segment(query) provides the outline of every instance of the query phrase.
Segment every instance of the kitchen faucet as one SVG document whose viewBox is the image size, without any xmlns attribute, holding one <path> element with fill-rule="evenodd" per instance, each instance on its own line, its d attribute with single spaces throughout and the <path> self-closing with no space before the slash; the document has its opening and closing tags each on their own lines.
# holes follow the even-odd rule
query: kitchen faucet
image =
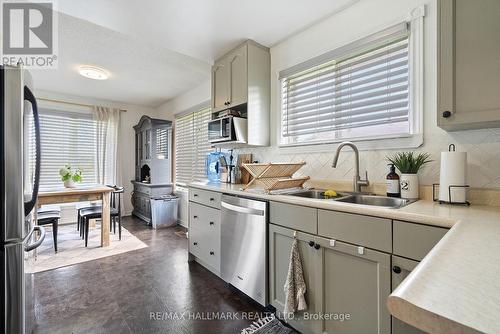
<svg viewBox="0 0 500 334">
<path fill-rule="evenodd" d="M 355 156 L 355 167 L 353 179 L 353 191 L 358 193 L 361 192 L 361 186 L 369 186 L 368 176 L 366 171 L 366 179 L 362 180 L 359 173 L 359 153 L 358 149 L 354 143 L 350 142 L 342 142 L 337 148 L 335 156 L 332 165 L 333 168 L 336 168 L 340 152 L 343 147 L 347 146 L 351 147 L 354 152 Z"/>
</svg>

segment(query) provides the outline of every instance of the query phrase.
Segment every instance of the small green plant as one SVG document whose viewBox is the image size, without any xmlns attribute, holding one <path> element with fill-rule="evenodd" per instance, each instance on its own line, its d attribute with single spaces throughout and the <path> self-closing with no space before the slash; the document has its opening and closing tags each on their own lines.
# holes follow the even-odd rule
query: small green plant
<svg viewBox="0 0 500 334">
<path fill-rule="evenodd" d="M 430 158 L 430 154 L 424 153 L 415 154 L 415 152 L 399 152 L 391 156 L 386 159 L 397 168 L 401 173 L 406 174 L 417 174 L 420 169 L 427 163 L 432 162 Z"/>
<path fill-rule="evenodd" d="M 82 178 L 82 172 L 80 168 L 74 168 L 74 169 L 68 164 L 59 170 L 60 177 L 61 175 L 61 180 L 64 181 L 72 180 L 75 182 L 81 182 Z"/>
</svg>

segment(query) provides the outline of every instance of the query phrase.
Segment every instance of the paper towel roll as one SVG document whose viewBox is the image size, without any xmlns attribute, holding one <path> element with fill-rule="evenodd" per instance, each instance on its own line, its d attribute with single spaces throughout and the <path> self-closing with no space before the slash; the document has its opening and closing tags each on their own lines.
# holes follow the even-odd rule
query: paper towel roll
<svg viewBox="0 0 500 334">
<path fill-rule="evenodd" d="M 450 152 L 441 152 L 440 176 L 439 193 L 439 200 L 447 202 L 453 201 L 454 202 L 466 202 L 466 188 L 451 188 L 451 200 L 450 197 L 449 186 L 452 185 L 459 186 L 463 186 L 467 185 L 466 177 L 467 173 L 467 152 L 460 152 L 450 151 Z"/>
</svg>

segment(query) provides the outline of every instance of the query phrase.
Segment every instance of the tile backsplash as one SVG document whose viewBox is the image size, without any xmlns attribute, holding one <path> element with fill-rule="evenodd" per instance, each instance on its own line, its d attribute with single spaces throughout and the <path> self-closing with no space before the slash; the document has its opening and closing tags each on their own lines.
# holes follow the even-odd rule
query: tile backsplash
<svg viewBox="0 0 500 334">
<path fill-rule="evenodd" d="M 438 129 L 431 134 L 425 134 L 424 145 L 414 151 L 424 151 L 431 154 L 433 161 L 427 165 L 419 173 L 421 185 L 429 185 L 439 182 L 440 152 L 447 151 L 449 144 L 454 143 L 459 151 L 466 151 L 468 155 L 468 183 L 475 188 L 500 188 L 500 129 L 488 129 L 484 130 L 463 131 L 448 133 Z M 236 153 L 253 153 L 253 159 L 262 162 L 290 162 L 305 161 L 306 165 L 296 174 L 309 176 L 315 180 L 352 180 L 354 165 L 354 155 L 348 147 L 341 152 L 337 168 L 331 167 L 335 151 L 315 153 L 308 153 L 305 146 L 303 150 L 297 148 L 295 153 L 289 153 L 277 147 L 266 147 L 264 148 L 252 148 L 236 150 Z M 368 171 L 368 177 L 371 182 L 384 182 L 388 170 L 386 156 L 398 151 L 407 151 L 403 149 L 398 150 L 378 150 L 360 151 L 360 173 L 364 179 L 364 170 Z"/>
</svg>

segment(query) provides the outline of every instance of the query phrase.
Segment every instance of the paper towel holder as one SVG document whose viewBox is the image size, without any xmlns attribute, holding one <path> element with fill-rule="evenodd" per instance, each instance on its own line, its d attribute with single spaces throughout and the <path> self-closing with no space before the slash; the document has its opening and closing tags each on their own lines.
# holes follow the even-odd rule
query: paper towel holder
<svg viewBox="0 0 500 334">
<path fill-rule="evenodd" d="M 452 189 L 455 188 L 470 188 L 470 186 L 468 185 L 449 185 L 448 189 L 449 193 L 448 197 L 451 201 L 445 201 L 439 200 L 439 195 L 437 198 L 436 195 L 436 187 L 438 187 L 441 185 L 438 183 L 436 183 L 432 185 L 433 195 L 433 201 L 435 202 L 439 202 L 439 204 L 463 205 L 470 206 L 470 202 L 466 200 L 467 201 L 461 202 L 453 201 L 452 198 Z M 451 145 L 455 146 L 452 143 Z"/>
</svg>

